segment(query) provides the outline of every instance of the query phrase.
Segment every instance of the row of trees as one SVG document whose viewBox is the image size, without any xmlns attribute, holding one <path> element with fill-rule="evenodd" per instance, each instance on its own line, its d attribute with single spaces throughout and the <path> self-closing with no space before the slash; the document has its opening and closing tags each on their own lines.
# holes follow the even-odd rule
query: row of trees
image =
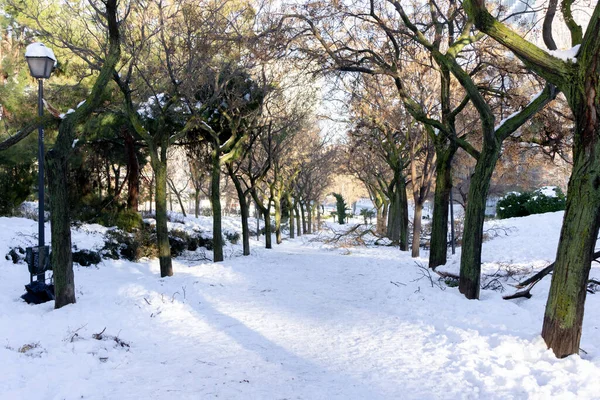
<svg viewBox="0 0 600 400">
<path fill-rule="evenodd" d="M 574 117 L 573 173 L 569 184 L 568 201 L 544 323 L 542 335 L 558 357 L 578 353 L 588 274 L 598 233 L 599 187 L 596 183 L 598 148 L 598 59 L 600 48 L 598 21 L 600 6 L 596 6 L 585 34 L 572 15 L 570 1 L 561 2 L 561 10 L 570 31 L 577 58 L 562 59 L 548 50 L 557 50 L 551 32 L 558 2 L 549 2 L 543 27 L 543 37 L 547 50 L 532 44 L 509 26 L 525 25 L 533 19 L 526 14 L 536 12 L 526 8 L 508 16 L 505 7 L 486 6 L 485 0 L 470 0 L 463 2 L 430 0 L 406 5 L 396 0 L 371 0 L 367 2 L 320 2 L 297 6 L 292 29 L 296 38 L 301 38 L 303 55 L 324 65 L 325 69 L 362 82 L 362 87 L 353 90 L 358 105 L 353 106 L 355 127 L 350 136 L 351 167 L 367 187 L 380 213 L 379 229 L 383 231 L 384 211 L 389 202 L 388 229 L 399 235 L 400 249 L 407 248 L 405 216 L 391 217 L 393 213 L 403 214 L 404 205 L 397 210 L 394 203 L 405 204 L 405 183 L 410 181 L 415 204 L 415 239 L 419 231 L 421 195 L 427 192 L 435 169 L 434 211 L 429 265 L 433 268 L 446 262 L 448 206 L 452 180 L 451 170 L 457 150 L 462 148 L 475 162 L 470 181 L 463 236 L 459 289 L 468 299 L 479 299 L 483 230 L 486 200 L 492 176 L 507 139 L 519 136 L 531 119 L 562 93 Z M 376 153 L 380 162 L 373 171 L 365 172 L 361 165 L 371 160 Z M 542 145 L 550 145 L 543 136 L 534 136 L 529 140 Z M 418 255 L 418 242 L 413 238 L 413 255 Z M 402 172 L 411 171 L 409 180 Z"/>
<path fill-rule="evenodd" d="M 47 39 L 71 61 L 60 69 L 79 78 L 68 83 L 88 94 L 85 102 L 73 112 L 50 121 L 58 128 L 55 143 L 47 158 L 52 206 L 53 260 L 57 285 L 57 307 L 75 301 L 70 253 L 69 177 L 74 154 L 80 149 L 72 143 L 76 137 L 85 137 L 105 149 L 104 142 L 116 143 L 127 170 L 128 210 L 136 211 L 140 168 L 147 158 L 153 172 L 161 276 L 172 275 L 167 226 L 168 153 L 175 146 L 183 146 L 193 173 L 192 183 L 198 191 L 203 177 L 210 177 L 215 241 L 214 261 L 222 261 L 220 185 L 223 171 L 234 184 L 242 212 L 244 254 L 249 254 L 248 203 L 253 200 L 265 219 L 266 246 L 271 247 L 271 229 L 280 244 L 282 206 L 290 212 L 290 236 L 306 220 L 310 232 L 314 212 L 326 189 L 336 152 L 314 131 L 314 104 L 307 71 L 338 75 L 348 94 L 348 110 L 352 124 L 345 152 L 345 167 L 365 184 L 378 210 L 377 229 L 406 251 L 409 245 L 408 188 L 414 201 L 412 255 L 419 256 L 422 205 L 432 189 L 434 200 L 429 265 L 432 269 L 446 263 L 449 201 L 459 150 L 469 157 L 472 167 L 466 205 L 459 289 L 469 299 L 479 298 L 484 217 L 486 200 L 495 168 L 509 141 L 526 140 L 550 152 L 561 152 L 565 132 L 573 127 L 573 172 L 569 185 L 567 205 L 542 335 L 559 358 L 578 351 L 588 275 L 599 227 L 598 128 L 598 21 L 600 6 L 596 6 L 585 34 L 572 16 L 570 0 L 560 3 L 578 57 L 564 60 L 556 56 L 552 29 L 558 1 L 548 3 L 542 30 L 547 50 L 529 43 L 513 27 L 529 26 L 532 20 L 529 8 L 508 15 L 507 7 L 486 7 L 484 0 L 424 0 L 408 6 L 397 0 L 294 3 L 285 14 L 276 11 L 274 3 L 168 1 L 164 0 L 118 2 L 107 0 L 42 7 L 39 0 L 3 0 L 4 7 L 22 33 Z M 106 208 L 125 185 L 114 181 L 113 190 L 101 203 Z M 561 92 L 565 96 L 564 106 L 549 106 Z M 24 128 L 10 139 L 11 144 L 28 132 Z M 566 128 L 557 132 L 555 120 Z M 120 165 L 113 160 L 97 165 Z M 273 206 L 275 225 L 269 222 Z M 573 120 L 564 117 L 569 108 Z"/>
<path fill-rule="evenodd" d="M 47 156 L 56 300 L 56 308 L 75 302 L 74 282 L 71 253 L 70 226 L 74 212 L 93 218 L 105 212 L 124 214 L 134 220 L 139 219 L 138 210 L 141 172 L 145 163 L 151 167 L 161 277 L 173 275 L 167 226 L 167 190 L 175 188 L 167 173 L 171 149 L 182 148 L 190 165 L 191 181 L 198 191 L 208 178 L 213 215 L 214 261 L 223 261 L 220 184 L 225 177 L 233 181 L 241 209 L 244 255 L 250 254 L 249 203 L 254 202 L 265 220 L 266 247 L 271 248 L 271 231 L 275 232 L 277 244 L 282 242 L 282 206 L 290 216 L 290 236 L 311 231 L 317 204 L 327 185 L 335 152 L 314 128 L 314 89 L 306 77 L 279 57 L 278 50 L 269 43 L 275 32 L 255 7 L 246 2 L 164 2 L 120 2 L 108 0 L 46 8 L 38 1 L 7 1 L 2 4 L 10 24 L 27 34 L 16 43 L 20 50 L 32 37 L 44 40 L 58 50 L 60 79 L 47 92 L 63 93 L 47 99 L 52 116 L 45 124 L 53 143 Z M 24 131 L 14 132 L 23 125 L 18 119 L 8 119 L 11 145 Z M 9 80 L 27 84 L 26 72 L 21 62 L 20 75 L 7 71 Z M 17 115 L 21 110 L 13 103 L 3 101 L 3 108 Z M 74 89 L 83 96 L 76 100 L 63 94 Z M 75 102 L 80 104 L 70 112 L 60 113 Z M 272 207 L 275 215 L 274 227 L 271 223 Z M 121 168 L 127 171 L 122 179 Z"/>
</svg>

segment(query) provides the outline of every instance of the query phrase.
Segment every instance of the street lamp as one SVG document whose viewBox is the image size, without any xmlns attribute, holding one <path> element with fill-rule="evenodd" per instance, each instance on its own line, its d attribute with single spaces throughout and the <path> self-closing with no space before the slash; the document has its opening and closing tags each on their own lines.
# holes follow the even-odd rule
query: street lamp
<svg viewBox="0 0 600 400">
<path fill-rule="evenodd" d="M 43 117 L 43 79 L 48 79 L 52 71 L 56 65 L 56 59 L 52 50 L 48 48 L 42 43 L 33 43 L 27 46 L 25 55 L 30 71 L 31 77 L 38 79 L 38 116 Z M 44 219 L 44 134 L 41 120 L 38 129 L 38 166 L 39 170 L 38 179 L 38 195 L 39 199 L 38 222 L 38 258 L 37 281 L 45 282 L 46 248 L 45 249 Z"/>
</svg>

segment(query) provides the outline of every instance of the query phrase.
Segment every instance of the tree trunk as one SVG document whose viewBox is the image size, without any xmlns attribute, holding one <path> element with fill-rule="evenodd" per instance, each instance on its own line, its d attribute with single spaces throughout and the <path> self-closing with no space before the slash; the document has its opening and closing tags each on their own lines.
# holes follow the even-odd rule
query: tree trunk
<svg viewBox="0 0 600 400">
<path fill-rule="evenodd" d="M 317 223 L 316 224 L 316 229 L 315 229 L 317 232 L 321 230 L 321 208 L 320 206 L 316 206 L 316 211 L 317 209 L 316 215 L 317 213 L 316 219 Z"/>
<path fill-rule="evenodd" d="M 301 214 L 302 224 L 302 234 L 306 234 L 307 232 L 307 224 L 305 212 L 305 209 L 302 202 L 300 202 L 299 205 L 300 210 Z"/>
<path fill-rule="evenodd" d="M 129 132 L 125 131 L 124 133 L 128 167 L 128 187 L 127 208 L 128 210 L 137 212 L 139 207 L 139 185 L 140 171 L 139 162 L 136 154 L 135 147 L 134 138 Z"/>
<path fill-rule="evenodd" d="M 48 153 L 47 171 L 51 209 L 52 261 L 54 282 L 55 288 L 55 309 L 76 302 L 74 286 L 74 275 L 72 265 L 70 210 L 68 198 L 68 152 L 63 155 L 53 150 Z"/>
<path fill-rule="evenodd" d="M 302 231 L 301 216 L 299 210 L 299 205 L 297 201 L 294 205 L 295 210 L 296 222 L 297 236 L 301 236 L 302 235 Z"/>
<path fill-rule="evenodd" d="M 575 118 L 576 124 L 574 139 L 574 164 L 568 188 L 566 206 L 548 300 L 546 306 L 542 332 L 542 337 L 559 359 L 579 352 L 586 295 L 586 286 L 597 240 L 600 222 L 600 121 L 597 116 L 600 115 L 600 103 L 597 96 L 600 91 L 600 50 L 598 45 L 596 51 L 591 57 L 593 61 L 584 75 L 585 84 L 576 87 L 581 93 L 573 92 L 569 102 Z M 596 31 L 592 40 L 598 40 Z M 598 30 L 598 23 L 593 26 Z"/>
<path fill-rule="evenodd" d="M 196 188 L 194 193 L 195 205 L 194 209 L 195 211 L 195 217 L 197 218 L 199 217 L 200 207 L 200 190 Z"/>
<path fill-rule="evenodd" d="M 390 205 L 389 200 L 387 200 L 383 202 L 383 206 L 381 218 L 381 228 L 382 230 L 380 234 L 385 235 L 387 231 L 387 224 L 388 220 L 389 208 Z"/>
<path fill-rule="evenodd" d="M 308 234 L 312 234 L 313 230 L 312 229 L 312 221 L 313 223 L 312 214 L 312 208 L 310 205 L 310 203 L 309 203 L 304 207 L 306 207 L 307 221 L 307 232 Z"/>
<path fill-rule="evenodd" d="M 429 267 L 433 269 L 440 265 L 446 264 L 447 258 L 449 206 L 450 193 L 452 186 L 451 163 L 457 148 L 454 146 L 446 151 L 438 151 L 436 162 L 436 183 L 434 195 L 434 199 L 430 248 Z"/>
<path fill-rule="evenodd" d="M 213 217 L 213 262 L 220 262 L 224 260 L 223 253 L 222 222 L 220 195 L 220 170 L 221 172 L 220 163 L 220 159 L 218 149 L 213 151 L 212 158 L 211 185 L 211 201 Z"/>
<path fill-rule="evenodd" d="M 289 236 L 292 240 L 295 236 L 295 221 L 294 210 L 295 206 L 292 201 L 292 198 L 289 194 L 287 197 L 287 201 L 289 205 Z"/>
<path fill-rule="evenodd" d="M 154 205 L 155 193 L 155 176 L 153 176 L 151 182 L 150 180 L 149 195 L 149 211 L 152 215 Z"/>
<path fill-rule="evenodd" d="M 106 9 L 104 16 L 108 30 L 109 46 L 103 65 L 91 91 L 85 102 L 74 113 L 69 115 L 60 123 L 59 132 L 54 147 L 48 154 L 48 169 L 49 197 L 51 201 L 51 223 L 52 263 L 55 287 L 55 308 L 60 308 L 65 305 L 75 303 L 74 276 L 72 266 L 71 233 L 68 192 L 68 179 L 69 165 L 68 160 L 73 148 L 73 142 L 77 125 L 87 119 L 102 101 L 104 90 L 112 76 L 115 66 L 120 58 L 120 39 L 116 14 L 117 10 L 116 0 L 108 0 L 104 2 Z"/>
<path fill-rule="evenodd" d="M 270 249 L 272 248 L 272 239 L 270 213 L 270 203 L 266 208 L 264 212 L 265 224 L 265 248 Z"/>
<path fill-rule="evenodd" d="M 152 162 L 156 183 L 156 225 L 157 239 L 161 277 L 173 276 L 172 262 L 171 257 L 167 221 L 168 223 L 167 212 L 167 162 L 165 157 L 162 162 L 157 160 Z"/>
<path fill-rule="evenodd" d="M 175 186 L 173 184 L 173 192 L 175 195 L 180 206 L 181 211 L 184 217 L 188 217 L 187 216 L 183 202 L 181 197 L 181 193 L 175 190 Z"/>
<path fill-rule="evenodd" d="M 397 186 L 390 197 L 390 202 L 388 215 L 387 232 L 387 237 L 391 240 L 393 245 L 399 245 L 400 241 L 400 224 L 401 226 L 399 207 L 400 201 Z"/>
<path fill-rule="evenodd" d="M 408 204 L 406 190 L 406 185 L 403 177 L 401 176 L 396 178 L 393 192 L 390 201 L 390 208 L 388 216 L 388 237 L 392 242 L 394 244 L 399 246 L 400 250 L 404 251 L 408 251 Z"/>
<path fill-rule="evenodd" d="M 275 212 L 275 222 L 276 244 L 282 244 L 281 223 L 281 197 L 280 193 L 278 189 L 274 189 L 272 197 L 274 202 Z"/>
<path fill-rule="evenodd" d="M 420 253 L 420 239 L 421 235 L 422 215 L 423 204 L 415 198 L 413 225 L 412 248 L 412 252 L 411 257 L 415 258 L 419 257 Z"/>
<path fill-rule="evenodd" d="M 459 291 L 469 299 L 478 299 L 480 290 L 481 256 L 484 222 L 487 196 L 492 174 L 499 156 L 500 145 L 490 145 L 482 150 L 471 178 L 463 232 L 460 271 Z"/>
<path fill-rule="evenodd" d="M 250 237 L 248 221 L 249 217 L 249 206 L 241 183 L 239 178 L 235 174 L 231 165 L 227 164 L 228 173 L 234 184 L 240 205 L 240 209 L 242 226 L 243 251 L 243 255 L 246 256 L 250 255 Z"/>
<path fill-rule="evenodd" d="M 403 177 L 399 181 L 398 189 L 400 189 L 399 193 L 400 197 L 399 196 L 400 204 L 399 202 L 400 222 L 400 250 L 404 251 L 408 251 L 409 247 L 409 229 L 408 206 L 408 199 L 406 187 L 406 184 Z"/>
</svg>

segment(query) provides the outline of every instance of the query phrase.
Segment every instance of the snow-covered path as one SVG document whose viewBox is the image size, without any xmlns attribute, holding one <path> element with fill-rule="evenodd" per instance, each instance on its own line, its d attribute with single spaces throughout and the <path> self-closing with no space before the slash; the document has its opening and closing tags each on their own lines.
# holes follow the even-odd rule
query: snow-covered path
<svg viewBox="0 0 600 400">
<path fill-rule="evenodd" d="M 467 301 L 453 288 L 434 288 L 409 256 L 390 248 L 325 249 L 299 238 L 267 251 L 256 246 L 251 257 L 233 258 L 219 264 L 175 264 L 175 276 L 160 280 L 157 263 L 104 262 L 98 269 L 78 267 L 76 271 L 78 303 L 55 311 L 50 303 L 34 307 L 17 300 L 28 277 L 23 268 L 0 260 L 0 384 L 0 399 L 374 399 L 443 399 L 600 398 L 600 294 L 588 297 L 582 346 L 589 354 L 556 361 L 539 336 L 548 281 L 534 288 L 532 300 L 504 301 L 496 291 L 482 291 L 482 301 Z M 115 336 L 130 344 L 130 348 L 119 346 L 110 336 Z M 39 347 L 19 353 L 23 345 L 39 343 Z M 105 341 L 91 338 L 105 328 Z"/>
</svg>

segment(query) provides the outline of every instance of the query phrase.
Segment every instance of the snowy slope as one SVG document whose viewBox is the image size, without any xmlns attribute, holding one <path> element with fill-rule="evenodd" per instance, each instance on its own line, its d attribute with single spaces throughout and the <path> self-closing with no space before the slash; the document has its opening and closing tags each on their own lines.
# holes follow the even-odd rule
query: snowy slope
<svg viewBox="0 0 600 400">
<path fill-rule="evenodd" d="M 499 292 L 483 290 L 481 301 L 466 301 L 455 288 L 434 288 L 408 255 L 391 248 L 333 248 L 303 237 L 265 251 L 254 239 L 251 257 L 233 257 L 220 264 L 175 262 L 175 276 L 161 280 L 157 262 L 105 261 L 96 268 L 75 267 L 78 303 L 54 311 L 51 303 L 32 307 L 18 300 L 29 277 L 24 266 L 0 259 L 0 399 L 6 399 L 361 399 L 591 399 L 600 397 L 600 294 L 588 296 L 582 346 L 587 354 L 556 360 L 539 337 L 549 278 L 534 287 L 532 300 L 503 301 Z M 511 229 L 509 235 L 496 237 L 484 244 L 485 270 L 491 270 L 503 263 L 542 266 L 553 259 L 563 213 L 492 222 Z M 24 240 L 17 232 L 29 234 L 36 231 L 36 222 L 23 219 L 0 219 L 0 256 L 5 254 L 9 244 Z M 99 235 L 92 228 L 74 233 L 74 241 L 97 247 Z M 450 259 L 448 269 L 457 264 L 458 255 Z M 102 341 L 92 338 L 105 329 Z M 230 228 L 238 226 L 235 220 L 228 221 Z M 600 276 L 599 268 L 593 267 L 593 275 Z"/>
</svg>

